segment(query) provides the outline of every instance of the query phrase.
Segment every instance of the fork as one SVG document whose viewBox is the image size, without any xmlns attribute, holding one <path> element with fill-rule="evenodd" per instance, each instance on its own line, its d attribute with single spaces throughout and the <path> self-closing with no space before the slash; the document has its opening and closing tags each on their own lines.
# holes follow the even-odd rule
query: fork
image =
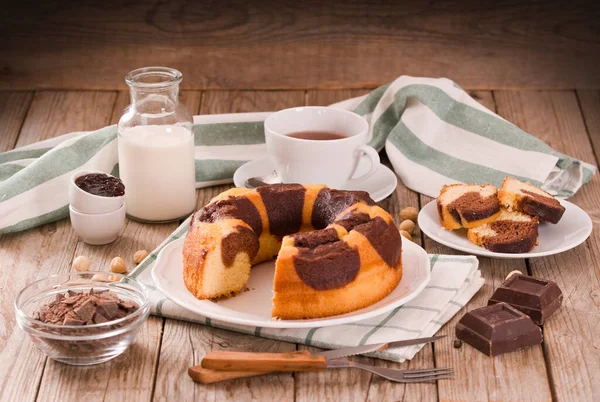
<svg viewBox="0 0 600 402">
<path fill-rule="evenodd" d="M 402 370 L 383 367 L 380 367 L 342 360 L 329 360 L 327 368 L 356 368 L 367 371 L 387 379 L 391 381 L 403 383 L 429 382 L 444 379 L 450 379 L 454 378 L 454 368 L 450 367 L 446 368 L 416 369 L 412 369 Z"/>
<path fill-rule="evenodd" d="M 430 382 L 445 379 L 450 379 L 454 378 L 454 368 L 411 369 L 406 370 L 402 370 L 383 367 L 378 367 L 349 361 L 339 360 L 330 360 L 327 368 L 356 368 L 368 371 L 391 381 L 402 383 Z M 188 375 L 196 382 L 204 384 L 209 384 L 239 378 L 245 378 L 276 372 L 270 371 L 257 372 L 253 371 L 235 371 L 215 370 L 204 368 L 200 365 L 188 368 Z"/>
</svg>

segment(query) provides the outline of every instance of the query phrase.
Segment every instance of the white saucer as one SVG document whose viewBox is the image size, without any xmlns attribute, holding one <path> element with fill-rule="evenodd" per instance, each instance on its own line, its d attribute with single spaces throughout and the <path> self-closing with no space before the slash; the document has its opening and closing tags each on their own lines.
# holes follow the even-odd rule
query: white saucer
<svg viewBox="0 0 600 402">
<path fill-rule="evenodd" d="M 380 164 L 379 168 L 374 176 L 358 185 L 354 184 L 340 189 L 345 190 L 358 190 L 367 191 L 375 202 L 379 202 L 392 194 L 397 185 L 397 178 L 394 172 L 384 165 Z M 245 187 L 245 183 L 247 179 L 253 177 L 270 175 L 274 170 L 273 166 L 269 158 L 264 158 L 250 161 L 239 167 L 234 174 L 233 180 L 236 187 Z M 358 177 L 369 170 L 369 162 L 362 158 L 356 174 Z"/>
<path fill-rule="evenodd" d="M 528 258 L 546 256 L 560 253 L 571 249 L 583 243 L 590 235 L 593 227 L 592 222 L 587 213 L 577 206 L 565 200 L 560 200 L 561 204 L 565 207 L 565 211 L 561 219 L 557 224 L 541 223 L 539 229 L 538 245 L 534 247 L 531 252 L 515 254 L 493 252 L 473 244 L 467 239 L 466 229 L 450 231 L 442 228 L 439 219 L 436 201 L 434 200 L 422 208 L 418 216 L 418 225 L 423 232 L 432 239 L 451 248 L 469 253 L 487 257 L 509 259 Z"/>
<path fill-rule="evenodd" d="M 274 260 L 254 266 L 247 286 L 249 290 L 231 298 L 216 301 L 196 299 L 186 288 L 183 281 L 182 247 L 184 239 L 179 239 L 162 249 L 152 270 L 152 276 L 158 289 L 173 302 L 186 309 L 206 317 L 228 323 L 271 328 L 309 328 L 330 326 L 359 321 L 383 314 L 414 299 L 425 287 L 431 279 L 429 257 L 422 248 L 408 240 L 403 240 L 403 277 L 395 290 L 382 300 L 368 307 L 349 313 L 326 318 L 303 320 L 276 320 L 271 317 L 271 309 L 273 293 Z"/>
</svg>

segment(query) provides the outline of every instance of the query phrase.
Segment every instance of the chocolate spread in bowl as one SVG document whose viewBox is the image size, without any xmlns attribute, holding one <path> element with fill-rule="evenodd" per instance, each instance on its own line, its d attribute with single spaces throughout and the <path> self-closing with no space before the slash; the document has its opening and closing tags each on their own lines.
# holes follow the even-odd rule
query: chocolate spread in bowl
<svg viewBox="0 0 600 402">
<path fill-rule="evenodd" d="M 79 177 L 75 180 L 75 184 L 81 189 L 86 192 L 94 195 L 108 197 L 114 197 L 123 196 L 125 192 L 125 187 L 122 181 L 115 177 L 102 173 L 91 173 Z"/>
</svg>

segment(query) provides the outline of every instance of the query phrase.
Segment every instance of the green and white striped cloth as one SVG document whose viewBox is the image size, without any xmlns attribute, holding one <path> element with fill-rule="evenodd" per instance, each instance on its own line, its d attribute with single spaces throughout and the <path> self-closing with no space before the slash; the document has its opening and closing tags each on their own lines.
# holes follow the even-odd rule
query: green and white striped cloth
<svg viewBox="0 0 600 402">
<path fill-rule="evenodd" d="M 418 192 L 435 197 L 444 183 L 491 183 L 498 186 L 507 175 L 528 181 L 562 197 L 572 196 L 595 172 L 595 167 L 555 151 L 544 143 L 486 109 L 450 80 L 401 76 L 390 84 L 379 88 L 367 95 L 342 102 L 331 106 L 353 111 L 365 117 L 370 123 L 370 144 L 380 151 L 384 146 L 395 170 L 406 186 Z M 118 173 L 116 125 L 90 132 L 72 133 L 0 154 L 0 233 L 15 232 L 60 219 L 68 215 L 68 181 L 74 171 L 85 169 Z M 198 188 L 231 181 L 234 171 L 246 161 L 266 156 L 262 123 L 269 113 L 246 113 L 196 116 L 194 128 L 196 151 L 196 178 Z"/>
<path fill-rule="evenodd" d="M 181 225 L 129 275 L 144 283 L 150 290 L 150 303 L 151 313 L 160 316 L 194 322 L 214 327 L 271 339 L 331 349 L 398 340 L 432 336 L 462 308 L 485 283 L 478 268 L 478 259 L 472 256 L 430 255 L 431 263 L 431 281 L 417 297 L 403 306 L 397 308 L 386 314 L 358 322 L 329 327 L 301 329 L 278 329 L 254 327 L 230 324 L 210 319 L 189 311 L 172 302 L 156 289 L 150 272 L 158 254 L 166 245 L 186 235 L 189 225 L 189 218 Z M 411 359 L 424 345 L 410 346 L 373 353 L 369 356 L 400 362 Z"/>
</svg>

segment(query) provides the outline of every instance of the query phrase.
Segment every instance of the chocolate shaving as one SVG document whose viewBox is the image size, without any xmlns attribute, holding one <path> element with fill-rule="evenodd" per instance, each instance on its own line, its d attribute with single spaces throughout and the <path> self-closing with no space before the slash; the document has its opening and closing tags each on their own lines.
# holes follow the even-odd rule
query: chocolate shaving
<svg viewBox="0 0 600 402">
<path fill-rule="evenodd" d="M 122 300 L 114 293 L 107 290 L 97 291 L 91 289 L 87 292 L 79 293 L 69 290 L 65 293 L 56 295 L 54 300 L 48 304 L 43 306 L 33 314 L 33 318 L 42 322 L 47 323 L 61 325 L 72 325 L 79 326 L 102 323 L 125 317 L 138 309 L 137 304 L 129 300 Z"/>
<path fill-rule="evenodd" d="M 98 324 L 103 323 L 108 321 L 105 317 L 97 313 L 96 312 L 93 318 L 94 323 Z"/>
<path fill-rule="evenodd" d="M 88 362 L 98 356 L 104 356 L 115 348 L 120 348 L 123 343 L 129 343 L 132 332 L 126 328 L 132 323 L 144 319 L 143 315 L 131 315 L 142 307 L 133 300 L 121 300 L 116 293 L 106 290 L 89 289 L 83 292 L 66 291 L 48 299 L 48 304 L 42 305 L 31 316 L 36 320 L 31 325 L 34 329 L 52 336 L 47 337 L 43 336 L 39 337 L 44 349 L 49 350 L 51 354 L 67 356 L 70 361 L 79 362 Z M 100 310 L 110 318 L 100 314 Z M 120 328 L 124 331 L 114 331 Z M 50 326 L 43 323 L 56 325 Z M 120 318 L 124 320 L 114 321 Z M 68 303 L 63 302 L 68 299 Z"/>
<path fill-rule="evenodd" d="M 65 316 L 63 323 L 61 324 L 63 325 L 85 325 L 85 322 L 69 315 Z"/>
<path fill-rule="evenodd" d="M 78 307 L 74 309 L 74 311 L 80 319 L 87 322 L 91 320 L 94 315 L 96 311 L 96 308 L 93 302 L 89 297 L 87 300 Z"/>
<path fill-rule="evenodd" d="M 125 301 L 119 300 L 119 306 L 126 310 L 135 308 L 135 304 L 130 301 Z"/>
<path fill-rule="evenodd" d="M 99 299 L 96 305 L 97 312 L 109 320 L 114 319 L 117 315 L 119 308 L 118 304 L 114 301 L 106 299 Z"/>
<path fill-rule="evenodd" d="M 61 300 L 61 303 L 69 305 L 75 304 L 79 299 L 79 297 L 77 296 L 71 296 L 69 297 L 65 297 L 65 298 Z"/>
</svg>

